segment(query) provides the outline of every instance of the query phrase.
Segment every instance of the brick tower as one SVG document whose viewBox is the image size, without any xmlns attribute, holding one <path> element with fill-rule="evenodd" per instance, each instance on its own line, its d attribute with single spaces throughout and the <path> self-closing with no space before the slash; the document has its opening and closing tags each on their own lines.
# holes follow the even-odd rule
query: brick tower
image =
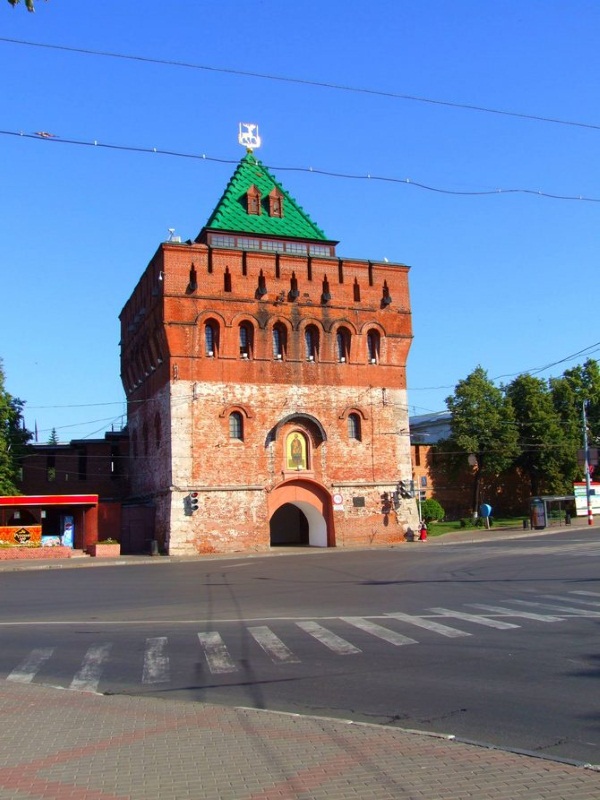
<svg viewBox="0 0 600 800">
<path fill-rule="evenodd" d="M 389 544 L 403 539 L 407 526 L 417 527 L 415 501 L 402 497 L 401 482 L 411 478 L 405 367 L 412 336 L 407 266 L 337 257 L 335 246 L 250 150 L 240 162 L 208 222 L 195 240 L 162 242 L 121 313 L 122 378 L 128 401 L 133 502 L 155 509 L 154 536 L 162 550 L 174 554 L 265 550 L 278 545 L 345 546 Z"/>
</svg>

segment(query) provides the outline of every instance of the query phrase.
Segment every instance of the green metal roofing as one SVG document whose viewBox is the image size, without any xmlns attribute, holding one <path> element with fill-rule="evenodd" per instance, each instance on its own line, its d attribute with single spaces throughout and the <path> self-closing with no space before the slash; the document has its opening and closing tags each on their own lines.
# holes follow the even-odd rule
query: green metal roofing
<svg viewBox="0 0 600 800">
<path fill-rule="evenodd" d="M 242 159 L 203 230 L 207 231 L 222 231 L 298 239 L 329 241 L 324 233 L 252 153 L 248 152 Z M 283 217 L 269 216 L 268 196 L 273 189 L 279 190 L 283 198 Z M 254 185 L 261 194 L 261 214 L 248 214 L 246 198 L 247 193 Z"/>
</svg>

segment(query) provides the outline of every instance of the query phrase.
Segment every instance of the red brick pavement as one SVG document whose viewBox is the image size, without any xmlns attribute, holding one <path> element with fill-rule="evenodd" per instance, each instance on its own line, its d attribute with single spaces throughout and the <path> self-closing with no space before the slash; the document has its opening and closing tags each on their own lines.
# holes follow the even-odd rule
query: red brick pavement
<svg viewBox="0 0 600 800">
<path fill-rule="evenodd" d="M 152 698 L 84 694 L 37 685 L 15 684 L 0 680 L 0 800 L 345 800 L 363 798 L 374 800 L 599 800 L 600 774 L 592 769 L 458 742 L 448 739 L 387 727 L 245 709 L 166 701 Z"/>
</svg>

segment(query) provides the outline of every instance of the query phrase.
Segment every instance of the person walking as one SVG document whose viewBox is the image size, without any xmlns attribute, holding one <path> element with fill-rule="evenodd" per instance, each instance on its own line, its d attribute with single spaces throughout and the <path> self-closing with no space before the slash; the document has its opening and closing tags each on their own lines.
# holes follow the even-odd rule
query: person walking
<svg viewBox="0 0 600 800">
<path fill-rule="evenodd" d="M 427 525 L 424 519 L 420 524 L 419 533 L 419 540 L 422 541 L 426 541 L 427 539 Z"/>
</svg>

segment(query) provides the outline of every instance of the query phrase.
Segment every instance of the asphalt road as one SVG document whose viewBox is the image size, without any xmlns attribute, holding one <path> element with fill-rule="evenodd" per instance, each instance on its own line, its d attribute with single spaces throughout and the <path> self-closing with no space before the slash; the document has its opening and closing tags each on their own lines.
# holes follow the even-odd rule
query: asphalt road
<svg viewBox="0 0 600 800">
<path fill-rule="evenodd" d="M 276 555 L 166 563 L 158 559 L 132 566 L 1 573 L 0 587 L 0 676 L 13 681 L 43 683 L 77 690 L 135 694 L 326 715 L 454 734 L 461 738 L 596 764 L 600 763 L 600 644 L 600 538 L 595 531 L 576 530 L 562 534 L 476 544 L 437 545 L 416 543 L 382 551 L 283 551 Z"/>
</svg>

